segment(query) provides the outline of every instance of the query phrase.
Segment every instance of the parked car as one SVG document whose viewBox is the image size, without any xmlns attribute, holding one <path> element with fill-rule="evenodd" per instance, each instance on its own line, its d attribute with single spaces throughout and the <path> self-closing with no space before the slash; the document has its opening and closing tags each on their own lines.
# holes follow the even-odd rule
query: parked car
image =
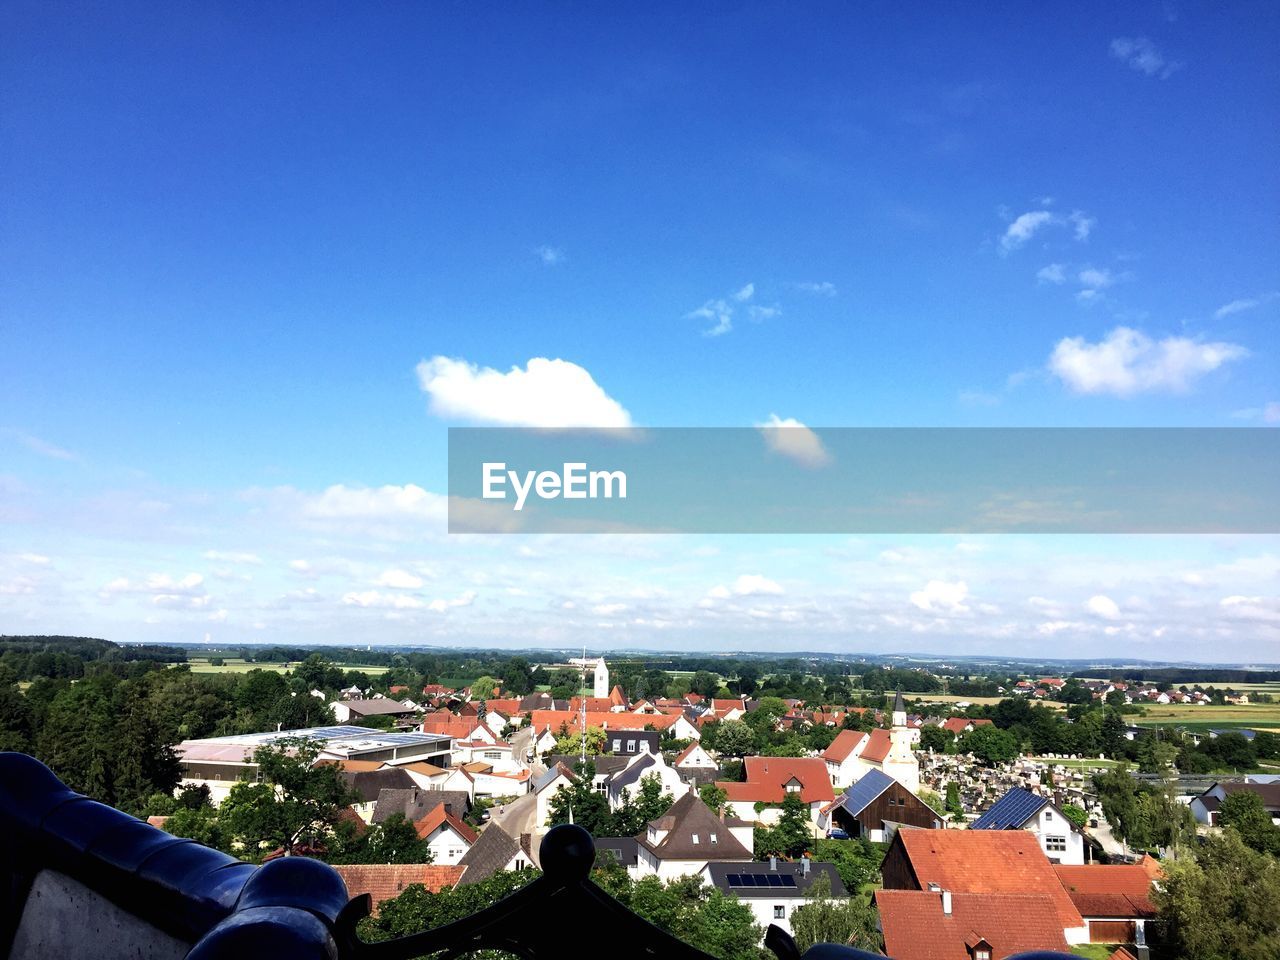
<svg viewBox="0 0 1280 960">
<path fill-rule="evenodd" d="M 832 828 L 828 833 L 828 839 L 839 840 L 846 840 L 850 839 L 850 835 L 844 829 L 836 828 Z"/>
</svg>

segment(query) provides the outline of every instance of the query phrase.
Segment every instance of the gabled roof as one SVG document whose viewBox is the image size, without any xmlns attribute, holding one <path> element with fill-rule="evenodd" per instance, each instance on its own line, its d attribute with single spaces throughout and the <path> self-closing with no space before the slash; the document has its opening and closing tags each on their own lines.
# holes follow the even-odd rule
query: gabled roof
<svg viewBox="0 0 1280 960">
<path fill-rule="evenodd" d="M 606 837 L 602 838 L 595 838 L 595 846 L 598 863 L 601 852 L 609 851 L 615 860 L 623 867 L 635 867 L 638 862 L 638 843 L 634 837 Z"/>
<path fill-rule="evenodd" d="M 809 861 L 807 871 L 803 862 L 774 861 L 767 862 L 714 862 L 707 865 L 706 872 L 710 883 L 725 893 L 731 893 L 744 900 L 763 898 L 778 899 L 784 898 L 803 899 L 808 897 L 810 888 L 819 877 L 826 877 L 833 897 L 842 898 L 848 895 L 835 864 Z"/>
<path fill-rule="evenodd" d="M 973 719 L 962 717 L 950 717 L 941 724 L 943 728 L 958 736 L 963 734 L 968 726 L 971 725 L 976 728 L 982 726 L 994 726 L 993 722 L 989 719 Z"/>
<path fill-rule="evenodd" d="M 368 892 L 373 902 L 373 914 L 377 915 L 381 903 L 396 897 L 412 884 L 421 884 L 434 894 L 447 886 L 456 885 L 463 872 L 461 865 L 407 864 L 368 864 L 364 865 L 333 865 L 342 879 L 351 898 Z"/>
<path fill-rule="evenodd" d="M 635 759 L 622 771 L 613 775 L 609 779 L 609 790 L 614 792 L 639 781 L 644 776 L 650 772 L 650 768 L 657 766 L 658 761 L 653 754 L 645 752 L 637 755 Z"/>
<path fill-rule="evenodd" d="M 571 781 L 577 781 L 577 777 L 567 765 L 561 762 L 557 762 L 549 767 L 545 772 L 534 779 L 531 785 L 531 790 L 535 793 L 540 792 L 558 778 L 562 776 Z"/>
<path fill-rule="evenodd" d="M 920 830 L 900 830 L 894 837 L 887 857 L 900 847 L 907 859 L 920 889 L 927 890 L 930 883 L 936 883 L 943 889 L 962 893 L 1019 894 L 1029 890 L 1044 893 L 1053 899 L 1062 929 L 1083 927 L 1083 921 L 1034 835 L 1022 830 Z"/>
<path fill-rule="evenodd" d="M 825 763 L 821 758 L 811 757 L 796 758 L 749 756 L 744 759 L 746 782 L 770 784 L 783 788 L 789 781 L 796 780 L 802 785 L 801 796 L 806 802 L 826 801 L 835 797 Z"/>
<path fill-rule="evenodd" d="M 834 739 L 823 755 L 824 760 L 834 763 L 841 763 L 856 751 L 860 744 L 867 739 L 867 733 L 853 730 L 841 730 Z"/>
<path fill-rule="evenodd" d="M 619 730 L 641 730 L 650 725 L 660 731 L 672 725 L 679 718 L 664 714 L 638 714 L 622 712 L 588 712 L 585 718 L 587 727 L 599 727 L 610 731 Z M 532 715 L 532 722 L 539 730 L 546 724 L 557 736 L 562 723 L 571 734 L 581 728 L 582 718 L 580 714 L 565 711 L 535 710 Z"/>
<path fill-rule="evenodd" d="M 662 860 L 716 860 L 751 861 L 752 855 L 732 833 L 730 827 L 737 823 L 719 819 L 695 793 L 684 793 L 652 826 L 666 831 L 666 836 L 656 844 L 649 842 L 647 830 L 636 836 L 636 841 Z"/>
<path fill-rule="evenodd" d="M 839 800 L 840 805 L 852 816 L 856 816 L 895 782 L 893 778 L 878 770 L 873 769 L 869 771 L 855 783 L 848 788 Z"/>
<path fill-rule="evenodd" d="M 393 814 L 400 814 L 413 823 L 420 820 L 438 805 L 442 805 L 454 816 L 464 815 L 469 807 L 469 799 L 466 791 L 447 791 L 427 790 L 414 787 L 406 789 L 385 789 L 380 792 L 370 820 L 374 823 L 380 823 Z"/>
<path fill-rule="evenodd" d="M 868 734 L 868 741 L 861 754 L 863 760 L 876 763 L 882 762 L 889 753 L 892 742 L 888 731 L 881 728 L 875 728 Z"/>
<path fill-rule="evenodd" d="M 359 795 L 361 803 L 377 802 L 384 789 L 413 789 L 415 784 L 409 774 L 400 768 L 390 767 L 383 767 L 371 771 L 343 769 L 340 774 L 342 780 Z"/>
<path fill-rule="evenodd" d="M 1049 799 L 1036 795 L 1023 788 L 1012 788 L 975 821 L 970 825 L 969 829 L 978 830 L 996 830 L 1019 829 L 1038 814 L 1045 805 L 1052 803 Z"/>
<path fill-rule="evenodd" d="M 385 698 L 381 699 L 361 700 L 352 700 L 338 701 L 352 713 L 358 716 L 402 715 L 415 712 L 413 708 L 406 707 L 401 703 L 392 699 Z"/>
<path fill-rule="evenodd" d="M 1095 865 L 1075 866 L 1054 865 L 1055 872 L 1082 916 L 1129 919 L 1154 917 L 1157 911 L 1150 898 L 1151 879 L 1143 866 L 1137 864 Z"/>
<path fill-rule="evenodd" d="M 476 833 L 469 825 L 448 813 L 447 808 L 443 803 L 439 803 L 424 817 L 416 821 L 414 825 L 420 838 L 427 839 L 438 829 L 446 826 L 450 828 L 470 845 L 474 843 L 478 837 Z"/>
<path fill-rule="evenodd" d="M 676 756 L 672 762 L 672 766 L 678 766 L 696 750 L 701 749 L 701 744 L 697 741 L 692 741 Z"/>
<path fill-rule="evenodd" d="M 1068 946 L 1051 898 L 1041 894 L 991 894 L 951 893 L 951 915 L 944 914 L 941 893 L 926 891 L 880 890 L 875 895 L 885 941 L 885 952 L 897 960 L 971 960 L 970 949 L 985 941 L 990 947 L 993 960 L 1001 960 L 1015 954 L 1037 950 L 1067 952 Z"/>
<path fill-rule="evenodd" d="M 479 882 L 505 869 L 521 848 L 517 840 L 496 824 L 491 823 L 459 861 L 459 865 L 466 868 L 458 885 L 465 885 Z"/>
</svg>

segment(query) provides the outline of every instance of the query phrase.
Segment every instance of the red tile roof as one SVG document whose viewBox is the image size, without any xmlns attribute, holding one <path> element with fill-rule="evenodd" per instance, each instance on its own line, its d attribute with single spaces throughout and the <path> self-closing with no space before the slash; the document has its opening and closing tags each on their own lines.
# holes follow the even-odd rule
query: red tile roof
<svg viewBox="0 0 1280 960">
<path fill-rule="evenodd" d="M 745 712 L 745 708 L 742 700 L 732 699 L 713 699 L 711 708 L 714 713 L 719 714 L 725 713 L 734 710 L 741 710 Z"/>
<path fill-rule="evenodd" d="M 587 727 L 599 727 L 611 730 L 642 730 L 649 724 L 660 731 L 674 724 L 679 717 L 665 714 L 646 714 L 599 712 L 587 712 L 586 717 Z M 580 714 L 565 711 L 543 710 L 535 710 L 532 714 L 532 722 L 536 728 L 550 727 L 552 734 L 558 736 L 563 723 L 571 733 L 580 729 L 582 720 Z"/>
<path fill-rule="evenodd" d="M 834 763 L 841 763 L 850 756 L 867 737 L 865 732 L 850 730 L 842 730 L 837 735 L 823 755 L 824 760 Z"/>
<path fill-rule="evenodd" d="M 351 898 L 368 892 L 373 902 L 373 914 L 377 914 L 380 903 L 398 897 L 408 885 L 421 883 L 434 894 L 447 886 L 455 886 L 466 868 L 460 865 L 408 864 L 374 864 L 369 865 L 337 865 L 333 867 L 342 878 Z"/>
<path fill-rule="evenodd" d="M 486 712 L 498 711 L 508 716 L 514 716 L 520 714 L 520 708 L 521 698 L 493 698 L 485 701 Z"/>
<path fill-rule="evenodd" d="M 445 804 L 441 803 L 435 806 L 422 818 L 413 823 L 420 838 L 427 839 L 438 829 L 446 824 L 450 827 L 469 844 L 475 843 L 479 835 L 467 824 L 447 812 Z"/>
<path fill-rule="evenodd" d="M 1043 950 L 1067 952 L 1068 948 L 1052 899 L 1041 894 L 952 893 L 951 915 L 944 914 L 941 893 L 927 891 L 880 890 L 875 894 L 885 941 L 885 952 L 897 960 L 971 960 L 972 956 L 968 948 L 984 941 L 990 945 L 992 960 L 998 960 L 1024 951 Z M 923 833 L 936 833 L 941 831 L 907 831 Z"/>
<path fill-rule="evenodd" d="M 794 779 L 801 783 L 800 796 L 805 803 L 827 802 L 835 797 L 824 759 L 816 758 L 786 758 L 750 756 L 745 758 L 746 782 L 718 782 L 717 786 L 725 790 L 729 801 L 779 803 L 785 798 L 787 783 Z"/>
<path fill-rule="evenodd" d="M 890 749 L 891 743 L 889 732 L 881 728 L 877 728 L 870 731 L 867 745 L 863 750 L 861 758 L 870 762 L 878 763 L 884 760 Z"/>
<path fill-rule="evenodd" d="M 1034 835 L 1027 831 L 903 830 L 894 835 L 893 845 L 902 844 L 920 889 L 927 890 L 929 883 L 937 883 L 941 888 L 964 893 L 1018 893 L 1037 891 L 1053 898 L 1058 911 L 1061 928 L 1083 927 L 1081 915 L 1063 887 Z"/>
<path fill-rule="evenodd" d="M 1077 866 L 1055 865 L 1054 871 L 1082 916 L 1116 918 L 1149 918 L 1155 915 L 1156 909 L 1150 898 L 1151 880 L 1143 866 L 1134 864 Z"/>
<path fill-rule="evenodd" d="M 967 727 L 971 724 L 975 727 L 994 724 L 990 719 L 970 719 L 962 717 L 950 717 L 942 725 L 943 728 L 959 736 L 965 732 Z"/>
<path fill-rule="evenodd" d="M 462 740 L 470 739 L 475 730 L 484 725 L 482 720 L 477 716 L 460 717 L 449 714 L 433 714 L 425 718 L 422 723 L 421 730 L 425 733 L 450 736 L 455 739 Z"/>
</svg>

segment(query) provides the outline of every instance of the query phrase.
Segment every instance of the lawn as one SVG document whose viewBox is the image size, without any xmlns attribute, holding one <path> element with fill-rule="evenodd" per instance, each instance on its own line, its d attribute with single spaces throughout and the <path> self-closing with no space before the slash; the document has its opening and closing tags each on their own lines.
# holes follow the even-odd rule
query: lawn
<svg viewBox="0 0 1280 960">
<path fill-rule="evenodd" d="M 1068 759 L 1041 757 L 1031 757 L 1035 761 L 1071 769 L 1085 770 L 1103 768 L 1112 768 L 1120 765 L 1120 761 L 1105 759 Z"/>
<path fill-rule="evenodd" d="M 1091 943 L 1071 946 L 1071 954 L 1093 960 L 1108 960 L 1119 944 L 1111 944 Z"/>
<path fill-rule="evenodd" d="M 283 663 L 250 662 L 237 658 L 226 658 L 221 666 L 216 666 L 211 663 L 209 658 L 190 658 L 187 663 L 192 673 L 245 673 L 254 669 L 259 669 L 281 673 L 297 665 L 293 664 L 288 667 Z M 384 666 L 349 664 L 337 664 L 344 669 L 360 671 L 372 676 L 384 673 L 389 669 Z"/>
</svg>

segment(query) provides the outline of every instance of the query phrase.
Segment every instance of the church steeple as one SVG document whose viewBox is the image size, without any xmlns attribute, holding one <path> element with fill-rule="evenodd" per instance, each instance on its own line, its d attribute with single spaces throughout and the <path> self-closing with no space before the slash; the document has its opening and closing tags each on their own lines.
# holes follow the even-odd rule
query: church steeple
<svg viewBox="0 0 1280 960">
<path fill-rule="evenodd" d="M 901 692 L 899 689 L 896 693 L 892 714 L 892 727 L 906 727 L 906 712 L 904 700 Z"/>
</svg>

